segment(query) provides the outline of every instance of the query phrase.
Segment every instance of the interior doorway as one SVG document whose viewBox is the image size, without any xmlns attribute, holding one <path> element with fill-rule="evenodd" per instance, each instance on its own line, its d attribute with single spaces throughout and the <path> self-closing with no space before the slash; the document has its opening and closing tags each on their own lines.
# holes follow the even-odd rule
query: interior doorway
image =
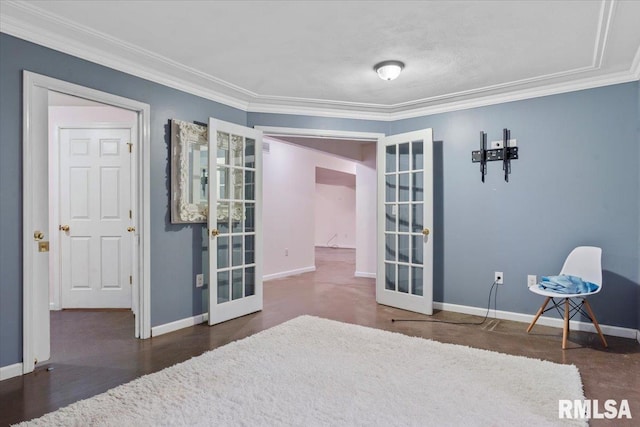
<svg viewBox="0 0 640 427">
<path fill-rule="evenodd" d="M 320 248 L 345 249 L 356 250 L 356 185 L 355 162 L 353 166 L 354 174 L 317 166 L 315 170 L 315 246 Z"/>
<path fill-rule="evenodd" d="M 49 130 L 49 202 L 50 208 L 49 227 L 52 232 L 50 238 L 50 305 L 53 310 L 68 309 L 134 309 L 132 286 L 134 260 L 133 219 L 136 167 L 130 147 L 137 144 L 137 116 L 135 112 L 51 91 L 49 98 L 48 126 Z"/>
<path fill-rule="evenodd" d="M 377 186 L 376 181 L 376 140 L 381 135 L 338 131 L 318 131 L 306 129 L 290 129 L 257 127 L 270 136 L 265 137 L 264 170 L 265 280 L 273 279 L 317 270 L 318 263 L 328 261 L 326 256 L 320 262 L 317 249 L 341 247 L 354 258 L 348 276 L 376 278 L 376 239 L 375 235 L 376 219 L 375 206 Z"/>
<path fill-rule="evenodd" d="M 108 253 L 107 258 L 116 259 L 117 265 L 109 263 L 105 269 L 98 268 L 97 276 L 104 283 L 110 283 L 114 289 L 129 286 L 126 305 L 134 320 L 131 331 L 135 337 L 146 338 L 150 336 L 149 200 L 150 136 L 150 105 L 25 71 L 23 75 L 24 112 L 23 117 L 23 341 L 23 374 L 34 370 L 36 363 L 50 359 L 51 345 L 50 308 L 60 308 L 59 292 L 52 291 L 51 287 L 56 285 L 50 277 L 61 278 L 61 250 L 63 239 L 70 230 L 69 224 L 60 222 L 63 211 L 61 201 L 70 202 L 69 195 L 61 195 L 60 181 L 66 179 L 70 190 L 84 196 L 74 198 L 75 208 L 91 206 L 88 200 L 92 181 L 104 184 L 104 190 L 97 193 L 98 217 L 125 216 L 131 256 L 121 249 L 127 244 L 120 234 L 103 235 L 93 247 L 98 262 L 102 254 Z M 59 144 L 62 130 L 98 128 L 97 132 L 117 130 L 120 136 L 109 135 L 90 142 L 91 138 L 75 134 L 67 137 L 66 151 L 81 155 L 97 146 L 97 152 L 114 157 L 115 151 L 130 153 L 130 158 L 118 164 L 105 164 L 95 168 L 97 175 L 89 179 L 91 165 L 68 165 L 67 171 L 86 175 L 83 181 L 76 176 L 60 178 L 60 144 L 52 145 L 48 136 L 53 133 Z M 121 122 L 81 119 L 79 115 L 71 122 L 50 129 L 50 98 L 52 107 L 84 107 L 111 108 L 129 115 Z M 131 272 L 122 278 L 114 279 L 113 269 L 119 272 Z M 59 105 L 72 100 L 82 105 Z M 127 180 L 121 167 L 123 163 L 129 174 Z M 76 251 L 79 257 L 83 256 L 82 251 Z"/>
</svg>

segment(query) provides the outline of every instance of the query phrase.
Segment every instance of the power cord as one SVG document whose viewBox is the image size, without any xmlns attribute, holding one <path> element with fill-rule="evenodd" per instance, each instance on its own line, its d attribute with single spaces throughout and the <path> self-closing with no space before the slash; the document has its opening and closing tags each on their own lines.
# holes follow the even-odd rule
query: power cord
<svg viewBox="0 0 640 427">
<path fill-rule="evenodd" d="M 392 323 L 399 322 L 425 322 L 442 323 L 460 325 L 480 325 L 484 324 L 488 317 L 490 310 L 491 297 L 494 287 L 496 287 L 496 291 L 494 295 L 494 310 L 497 310 L 497 297 L 498 289 L 496 286 L 498 281 L 494 281 L 490 289 L 488 300 L 487 312 L 481 322 L 456 322 L 440 320 L 432 319 L 391 319 Z"/>
</svg>

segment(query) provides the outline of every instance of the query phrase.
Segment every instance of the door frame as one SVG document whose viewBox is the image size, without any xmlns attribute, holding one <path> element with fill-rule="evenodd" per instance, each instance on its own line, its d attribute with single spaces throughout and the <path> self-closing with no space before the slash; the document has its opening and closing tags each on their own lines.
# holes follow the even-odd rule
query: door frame
<svg viewBox="0 0 640 427">
<path fill-rule="evenodd" d="M 137 144 L 137 122 L 71 122 L 57 124 L 54 131 L 53 140 L 49 142 L 50 146 L 49 159 L 50 168 L 49 173 L 49 197 L 50 203 L 49 210 L 50 214 L 49 223 L 50 230 L 55 231 L 50 234 L 50 265 L 50 288 L 55 292 L 52 299 L 50 294 L 50 310 L 62 310 L 61 263 L 61 241 L 59 233 L 55 233 L 56 224 L 60 224 L 60 205 L 59 201 L 60 187 L 60 132 L 64 129 L 129 129 L 132 135 L 136 135 L 136 146 Z M 130 188 L 131 199 L 135 200 L 136 191 L 137 165 L 135 155 L 131 160 Z M 131 309 L 135 311 L 133 295 L 138 285 L 137 281 L 132 287 Z M 131 252 L 131 265 L 136 266 L 135 251 Z"/>
<path fill-rule="evenodd" d="M 372 143 L 376 143 L 376 153 L 380 143 L 380 139 L 385 137 L 386 133 L 380 132 L 349 131 L 330 129 L 305 128 L 282 127 L 257 125 L 253 128 L 263 131 L 264 137 L 277 139 L 282 136 L 291 136 L 305 138 L 339 140 L 337 139 L 353 140 Z M 377 272 L 377 267 L 372 271 L 357 271 L 357 262 L 354 277 L 370 278 L 375 279 Z M 358 231 L 358 227 L 356 225 L 356 253 L 358 253 L 358 242 L 368 239 L 362 231 Z M 377 240 L 377 218 L 373 228 L 374 240 Z M 376 192 L 376 200 L 371 208 L 377 213 L 377 189 Z M 377 248 L 372 255 L 377 257 Z M 356 216 L 358 215 L 357 204 L 356 206 Z M 376 171 L 378 167 L 376 158 Z M 270 279 L 276 276 L 270 275 Z M 356 187 L 356 195 L 358 190 Z"/>
<path fill-rule="evenodd" d="M 23 140 L 23 187 L 22 191 L 23 205 L 23 365 L 23 374 L 32 372 L 35 367 L 33 348 L 36 337 L 35 310 L 36 312 L 34 297 L 43 285 L 38 286 L 32 282 L 37 266 L 32 253 L 33 237 L 33 229 L 46 227 L 45 234 L 49 236 L 49 224 L 34 224 L 32 199 L 34 191 L 41 190 L 46 193 L 39 197 L 48 197 L 49 189 L 39 189 L 34 186 L 35 171 L 31 163 L 31 157 L 34 152 L 48 153 L 48 120 L 38 120 L 42 111 L 49 108 L 37 94 L 41 90 L 54 91 L 137 112 L 138 143 L 135 149 L 137 162 L 136 193 L 134 212 L 134 222 L 137 226 L 138 243 L 136 252 L 138 264 L 134 271 L 134 279 L 138 279 L 138 306 L 136 311 L 136 336 L 145 339 L 151 337 L 150 316 L 150 140 L 150 106 L 151 105 L 24 70 L 23 75 Z M 49 284 L 47 280 L 45 292 L 49 294 Z"/>
</svg>

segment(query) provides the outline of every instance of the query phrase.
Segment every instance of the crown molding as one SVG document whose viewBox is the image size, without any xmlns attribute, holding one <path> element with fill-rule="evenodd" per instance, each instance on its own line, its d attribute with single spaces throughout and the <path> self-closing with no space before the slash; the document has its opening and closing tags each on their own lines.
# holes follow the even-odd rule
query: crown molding
<svg viewBox="0 0 640 427">
<path fill-rule="evenodd" d="M 256 95 L 229 84 L 223 85 L 220 80 L 184 66 L 173 61 L 94 30 L 50 14 L 45 14 L 39 9 L 23 2 L 7 1 L 3 3 L 3 12 L 0 16 L 0 32 L 98 64 L 182 91 L 246 111 L 248 107 L 248 101 Z M 170 73 L 158 70 L 170 70 Z"/>
<path fill-rule="evenodd" d="M 638 49 L 639 50 L 637 50 L 632 63 L 630 70 L 631 75 L 636 79 L 634 80 L 640 80 L 640 45 Z"/>
<path fill-rule="evenodd" d="M 558 94 L 630 82 L 639 79 L 628 71 L 603 76 L 599 76 L 566 82 L 511 91 L 507 93 L 490 94 L 485 96 L 446 102 L 432 103 L 427 101 L 422 104 L 414 104 L 412 108 L 395 110 L 389 107 L 386 112 L 372 112 L 349 109 L 341 110 L 334 108 L 314 108 L 292 105 L 250 104 L 248 112 L 263 113 L 317 116 L 326 117 L 349 118 L 383 121 L 394 121 L 449 112 L 499 104 Z"/>
<path fill-rule="evenodd" d="M 25 40 L 145 79 L 247 112 L 298 115 L 382 121 L 392 121 L 484 106 L 622 83 L 640 79 L 640 46 L 629 71 L 612 73 L 605 75 L 595 75 L 601 66 L 617 1 L 613 0 L 603 0 L 595 39 L 592 63 L 584 67 L 486 87 L 390 105 L 261 95 L 239 87 L 108 35 L 57 16 L 47 13 L 32 5 L 21 1 L 3 1 L 3 12 L 0 16 L 0 31 Z"/>
</svg>

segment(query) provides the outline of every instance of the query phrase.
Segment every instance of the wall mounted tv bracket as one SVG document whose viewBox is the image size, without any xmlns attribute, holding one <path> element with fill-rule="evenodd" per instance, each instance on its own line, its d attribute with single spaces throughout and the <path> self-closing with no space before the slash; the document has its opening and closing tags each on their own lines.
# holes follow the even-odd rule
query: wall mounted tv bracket
<svg viewBox="0 0 640 427">
<path fill-rule="evenodd" d="M 501 160 L 503 163 L 504 178 L 507 183 L 509 180 L 509 175 L 511 172 L 511 160 L 518 159 L 518 146 L 510 146 L 510 130 L 505 128 L 503 131 L 503 137 L 502 146 L 499 148 L 487 149 L 487 144 L 486 140 L 487 134 L 483 131 L 480 132 L 480 150 L 472 151 L 472 163 L 480 163 L 481 178 L 482 182 L 485 182 L 485 176 L 487 172 L 487 162 Z"/>
</svg>

